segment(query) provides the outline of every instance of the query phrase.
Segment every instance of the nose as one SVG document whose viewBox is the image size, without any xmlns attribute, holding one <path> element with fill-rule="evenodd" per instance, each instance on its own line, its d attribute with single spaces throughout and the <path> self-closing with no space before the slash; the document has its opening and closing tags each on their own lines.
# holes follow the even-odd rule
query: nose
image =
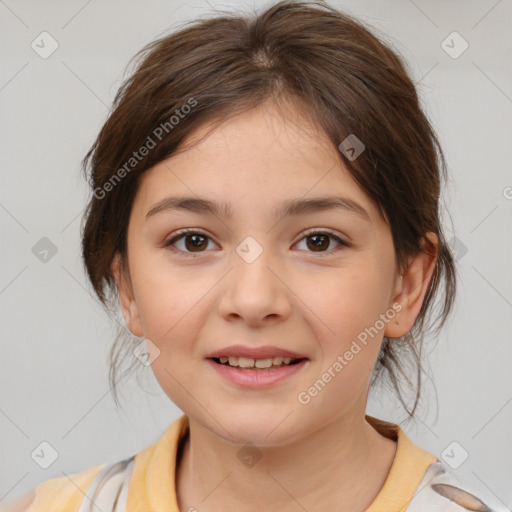
<svg viewBox="0 0 512 512">
<path fill-rule="evenodd" d="M 237 320 L 251 326 L 255 326 L 279 322 L 289 317 L 291 313 L 291 290 L 283 278 L 283 274 L 275 260 L 271 260 L 267 255 L 269 251 L 264 251 L 255 261 L 249 262 L 234 252 L 233 256 L 233 267 L 224 280 L 224 286 L 218 307 L 220 316 L 231 322 Z"/>
</svg>

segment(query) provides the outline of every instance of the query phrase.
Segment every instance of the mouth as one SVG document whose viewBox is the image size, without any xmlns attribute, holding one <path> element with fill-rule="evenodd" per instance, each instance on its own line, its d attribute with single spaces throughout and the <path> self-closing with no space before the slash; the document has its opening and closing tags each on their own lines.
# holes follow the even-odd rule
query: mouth
<svg viewBox="0 0 512 512">
<path fill-rule="evenodd" d="M 241 370 L 256 371 L 274 371 L 281 368 L 296 365 L 308 359 L 304 358 L 283 357 L 279 356 L 259 359 L 255 359 L 246 357 L 226 356 L 221 357 L 213 357 L 209 359 L 216 363 L 216 364 Z"/>
<path fill-rule="evenodd" d="M 307 358 L 303 357 L 299 358 L 293 358 L 289 356 L 276 356 L 272 357 L 255 359 L 239 356 L 213 356 L 205 359 L 217 375 L 221 377 L 224 381 L 243 389 L 261 390 L 271 388 L 294 378 L 295 375 L 299 375 L 307 369 L 311 361 Z"/>
</svg>

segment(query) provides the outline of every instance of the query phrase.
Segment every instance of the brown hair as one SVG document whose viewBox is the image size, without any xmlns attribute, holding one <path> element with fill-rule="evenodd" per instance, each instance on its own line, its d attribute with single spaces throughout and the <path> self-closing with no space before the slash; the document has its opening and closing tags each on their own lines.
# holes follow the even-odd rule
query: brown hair
<svg viewBox="0 0 512 512">
<path fill-rule="evenodd" d="M 414 415 L 420 396 L 422 365 L 422 345 L 428 332 L 438 334 L 452 309 L 456 288 L 456 270 L 452 256 L 444 238 L 439 213 L 441 178 L 447 178 L 445 161 L 437 138 L 419 103 L 417 92 L 401 58 L 360 22 L 319 1 L 279 1 L 262 13 L 249 16 L 226 12 L 212 18 L 189 22 L 179 30 L 153 41 L 135 55 L 136 68 L 120 87 L 108 118 L 81 165 L 93 192 L 83 218 L 82 255 L 86 271 L 98 298 L 109 314 L 118 310 L 118 296 L 111 265 L 116 252 L 122 256 L 123 268 L 127 267 L 126 236 L 131 207 L 137 191 L 138 178 L 146 170 L 180 150 L 179 145 L 192 131 L 210 122 L 214 128 L 231 117 L 271 100 L 278 106 L 288 101 L 300 106 L 303 116 L 321 128 L 337 148 L 347 136 L 354 133 L 366 148 L 355 160 L 338 151 L 339 156 L 361 188 L 368 194 L 390 226 L 395 250 L 397 269 L 403 273 L 409 256 L 419 254 L 424 239 L 427 252 L 432 247 L 424 236 L 428 231 L 437 234 L 439 242 L 436 264 L 424 301 L 413 328 L 403 338 L 385 338 L 374 371 L 371 386 L 385 373 L 410 419 Z M 110 354 L 110 382 L 117 403 L 116 388 L 121 361 L 133 351 L 134 336 L 119 322 L 119 330 Z M 409 408 L 404 398 L 403 383 L 416 392 L 413 407 Z M 415 383 L 411 382 L 405 362 L 409 357 L 415 366 Z M 438 310 L 434 312 L 434 301 L 440 289 L 444 291 Z M 132 355 L 133 362 L 124 375 L 138 362 Z"/>
</svg>

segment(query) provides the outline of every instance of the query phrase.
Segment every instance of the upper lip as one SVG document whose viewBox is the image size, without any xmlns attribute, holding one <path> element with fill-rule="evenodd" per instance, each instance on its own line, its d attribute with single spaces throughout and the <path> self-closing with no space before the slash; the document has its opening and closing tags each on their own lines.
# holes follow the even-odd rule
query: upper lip
<svg viewBox="0 0 512 512">
<path fill-rule="evenodd" d="M 215 351 L 207 355 L 206 358 L 214 358 L 234 356 L 235 357 L 243 357 L 255 359 L 263 359 L 277 357 L 289 357 L 297 359 L 301 359 L 306 358 L 306 356 L 292 351 L 273 346 L 263 346 L 256 348 L 249 347 L 241 345 L 233 345 Z"/>
</svg>

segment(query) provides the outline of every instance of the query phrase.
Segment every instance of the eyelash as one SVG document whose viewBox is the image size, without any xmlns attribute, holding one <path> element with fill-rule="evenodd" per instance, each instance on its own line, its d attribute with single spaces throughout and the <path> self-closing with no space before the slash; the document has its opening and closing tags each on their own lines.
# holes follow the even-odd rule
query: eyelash
<svg viewBox="0 0 512 512">
<path fill-rule="evenodd" d="M 209 251 L 200 251 L 196 253 L 187 252 L 176 248 L 172 245 L 187 235 L 196 234 L 212 240 L 206 233 L 194 229 L 188 228 L 179 231 L 170 239 L 164 243 L 164 247 L 168 247 L 175 252 L 186 257 L 198 257 L 203 253 Z M 328 256 L 332 253 L 344 247 L 350 247 L 350 245 L 332 232 L 333 231 L 327 229 L 321 230 L 315 229 L 317 230 L 306 231 L 302 238 L 297 243 L 301 242 L 304 239 L 319 234 L 328 235 L 333 239 L 340 244 L 337 248 L 331 250 L 318 252 L 312 251 L 305 251 L 310 252 L 320 257 Z"/>
</svg>

